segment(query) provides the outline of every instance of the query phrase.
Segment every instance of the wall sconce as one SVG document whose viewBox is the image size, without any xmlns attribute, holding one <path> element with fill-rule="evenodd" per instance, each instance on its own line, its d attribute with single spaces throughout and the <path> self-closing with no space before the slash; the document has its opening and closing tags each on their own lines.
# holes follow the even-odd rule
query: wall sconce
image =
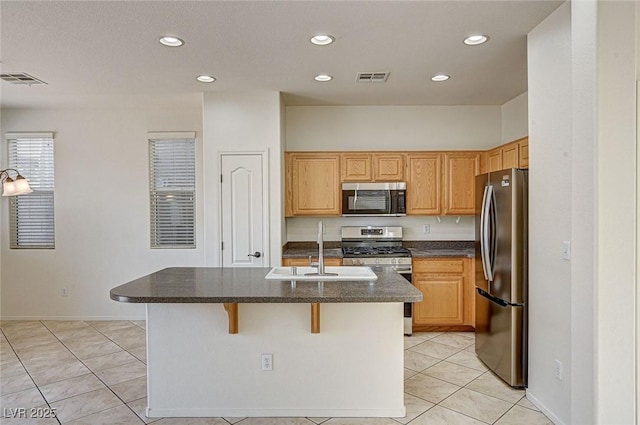
<svg viewBox="0 0 640 425">
<path fill-rule="evenodd" d="M 14 169 L 7 169 L 3 170 L 0 170 L 0 180 L 3 185 L 3 192 L 2 196 L 14 196 L 32 193 L 33 191 L 30 187 L 27 180 Z M 14 171 L 17 175 L 14 181 L 9 175 L 9 171 Z"/>
</svg>

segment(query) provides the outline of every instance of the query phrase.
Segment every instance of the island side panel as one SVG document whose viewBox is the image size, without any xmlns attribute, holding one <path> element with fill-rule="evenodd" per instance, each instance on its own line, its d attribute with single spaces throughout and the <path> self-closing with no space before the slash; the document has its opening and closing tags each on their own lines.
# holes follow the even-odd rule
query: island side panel
<svg viewBox="0 0 640 425">
<path fill-rule="evenodd" d="M 309 304 L 239 304 L 239 334 L 228 334 L 227 317 L 222 304 L 147 304 L 148 417 L 266 417 L 289 416 L 336 417 L 401 417 L 405 416 L 403 378 L 403 303 L 341 303 L 337 304 L 321 304 L 321 331 L 317 335 L 310 332 Z M 261 356 L 264 352 L 273 354 L 273 371 L 261 371 Z"/>
</svg>

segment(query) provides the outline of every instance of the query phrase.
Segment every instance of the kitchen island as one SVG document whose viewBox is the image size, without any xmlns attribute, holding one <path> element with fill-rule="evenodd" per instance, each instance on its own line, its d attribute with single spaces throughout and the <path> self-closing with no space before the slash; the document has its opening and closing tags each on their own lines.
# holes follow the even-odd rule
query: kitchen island
<svg viewBox="0 0 640 425">
<path fill-rule="evenodd" d="M 168 268 L 112 289 L 110 295 L 113 300 L 132 303 L 145 303 L 147 312 L 147 359 L 148 417 L 253 417 L 257 416 L 366 417 L 401 417 L 405 415 L 403 381 L 403 303 L 420 301 L 423 294 L 392 270 L 376 272 L 378 279 L 374 281 L 296 281 L 264 280 L 269 269 L 231 268 Z"/>
</svg>

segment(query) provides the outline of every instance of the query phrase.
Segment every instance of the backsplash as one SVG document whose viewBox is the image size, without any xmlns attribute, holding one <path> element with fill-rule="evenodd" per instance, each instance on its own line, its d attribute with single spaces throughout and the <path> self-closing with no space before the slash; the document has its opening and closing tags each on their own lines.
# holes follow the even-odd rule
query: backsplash
<svg viewBox="0 0 640 425">
<path fill-rule="evenodd" d="M 315 218 L 298 217 L 286 219 L 286 229 L 287 241 L 315 241 L 317 237 L 317 221 L 322 220 L 325 226 L 324 241 L 340 241 L 340 230 L 342 226 L 363 226 L 367 225 L 380 226 L 402 226 L 404 235 L 403 239 L 409 241 L 431 240 L 438 241 L 473 241 L 475 237 L 475 232 L 474 228 L 475 220 L 474 216 L 441 216 L 439 222 L 436 216 L 412 216 L 408 217 L 331 217 Z M 429 233 L 424 233 L 424 225 L 429 225 Z"/>
</svg>

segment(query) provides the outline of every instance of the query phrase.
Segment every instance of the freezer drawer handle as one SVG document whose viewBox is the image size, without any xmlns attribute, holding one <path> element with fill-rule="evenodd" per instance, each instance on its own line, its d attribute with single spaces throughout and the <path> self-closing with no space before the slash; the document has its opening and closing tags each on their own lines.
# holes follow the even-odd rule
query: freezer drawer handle
<svg viewBox="0 0 640 425">
<path fill-rule="evenodd" d="M 506 307 L 510 305 L 509 303 L 503 300 L 492 295 L 480 288 L 476 288 L 479 295 L 480 295 L 499 305 L 503 307 Z"/>
</svg>

